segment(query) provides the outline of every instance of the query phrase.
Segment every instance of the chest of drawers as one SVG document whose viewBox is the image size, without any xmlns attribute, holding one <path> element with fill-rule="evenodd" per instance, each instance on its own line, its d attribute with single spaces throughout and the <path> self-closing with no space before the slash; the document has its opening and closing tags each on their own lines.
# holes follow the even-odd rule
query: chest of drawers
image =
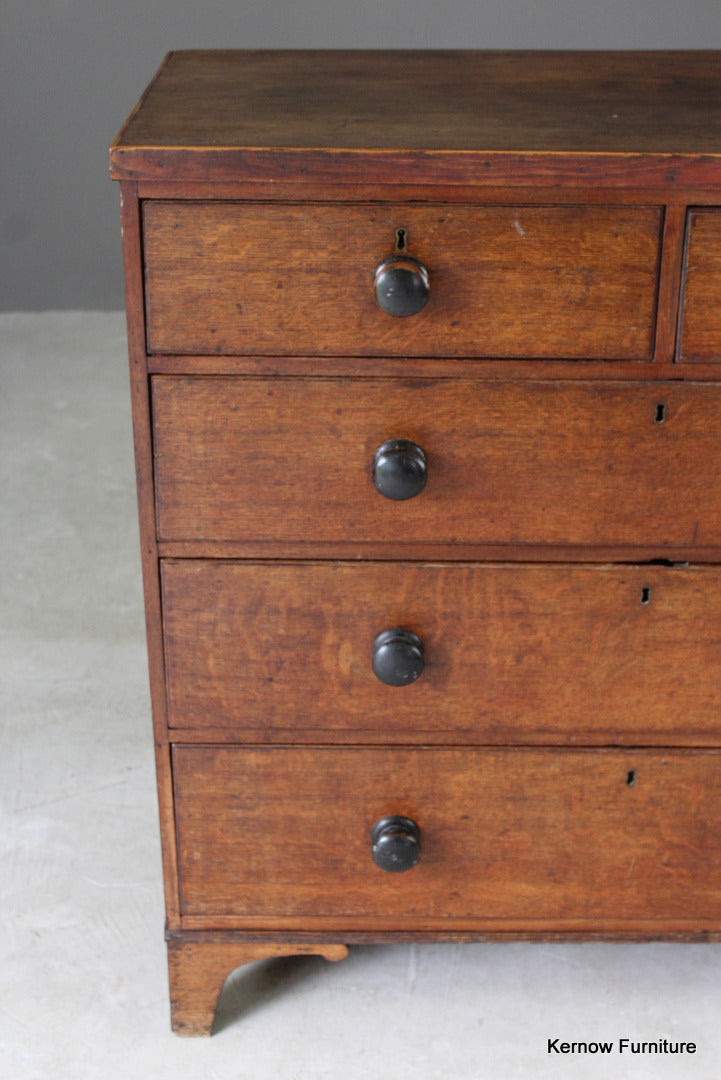
<svg viewBox="0 0 721 1080">
<path fill-rule="evenodd" d="M 354 942 L 484 939 L 720 939 L 721 917 L 721 56 L 705 53 L 190 52 L 171 53 L 111 148 L 111 174 L 120 181 L 134 427 L 164 869 L 173 1027 L 182 1034 L 209 1033 L 222 980 L 234 967 L 261 957 L 309 952 L 340 960 Z"/>
</svg>

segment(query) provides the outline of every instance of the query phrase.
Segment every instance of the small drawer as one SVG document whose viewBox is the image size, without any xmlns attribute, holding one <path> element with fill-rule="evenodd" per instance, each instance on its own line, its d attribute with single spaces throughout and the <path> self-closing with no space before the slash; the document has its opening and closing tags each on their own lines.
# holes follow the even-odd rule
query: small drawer
<svg viewBox="0 0 721 1080">
<path fill-rule="evenodd" d="M 688 215 L 680 353 L 680 360 L 688 362 L 720 362 L 721 356 L 721 210 L 716 209 L 690 211 Z"/>
<path fill-rule="evenodd" d="M 721 744 L 721 570 L 717 568 L 431 564 L 279 563 L 165 560 L 161 568 L 170 727 L 177 729 L 220 730 L 242 741 L 347 741 L 617 744 Z"/>
<path fill-rule="evenodd" d="M 719 751 L 460 749 L 258 748 L 175 746 L 173 757 L 182 913 L 188 916 L 233 917 L 263 926 L 292 926 L 296 918 L 309 930 L 331 920 L 344 931 L 389 921 L 394 928 L 483 928 L 634 929 L 673 920 L 676 929 L 721 930 L 721 845 L 717 842 L 721 808 L 721 761 Z M 374 827 L 388 818 L 406 819 L 395 824 L 396 873 L 375 864 L 371 838 Z"/>
<path fill-rule="evenodd" d="M 375 205 L 146 201 L 143 216 L 148 348 L 153 353 L 366 356 L 461 356 L 647 360 L 652 359 L 662 214 L 659 207 L 559 206 Z M 400 290 L 423 291 L 424 306 L 410 317 L 395 317 L 378 306 L 376 284 L 381 295 L 390 287 L 392 306 Z M 390 272 L 399 278 L 376 280 L 379 265 L 395 254 L 399 263 Z"/>
<path fill-rule="evenodd" d="M 718 544 L 721 539 L 721 390 L 712 384 L 536 382 L 450 380 L 308 379 L 155 376 L 152 381 L 158 529 L 161 540 L 394 542 L 400 558 L 418 543 L 597 545 L 653 545 L 661 556 L 666 546 Z"/>
</svg>

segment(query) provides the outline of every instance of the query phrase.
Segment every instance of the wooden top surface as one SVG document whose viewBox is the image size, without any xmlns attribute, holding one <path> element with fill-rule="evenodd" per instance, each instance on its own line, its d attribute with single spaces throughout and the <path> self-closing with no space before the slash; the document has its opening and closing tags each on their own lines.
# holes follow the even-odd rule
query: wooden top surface
<svg viewBox="0 0 721 1080">
<path fill-rule="evenodd" d="M 408 154 L 432 156 L 451 165 L 454 155 L 564 155 L 573 157 L 602 155 L 675 156 L 721 160 L 721 52 L 487 52 L 465 51 L 212 51 L 171 52 L 111 148 L 111 173 L 115 178 L 234 179 L 249 161 L 267 171 L 278 166 L 278 155 L 307 154 L 310 167 L 334 154 L 336 165 L 360 153 L 364 162 Z"/>
</svg>

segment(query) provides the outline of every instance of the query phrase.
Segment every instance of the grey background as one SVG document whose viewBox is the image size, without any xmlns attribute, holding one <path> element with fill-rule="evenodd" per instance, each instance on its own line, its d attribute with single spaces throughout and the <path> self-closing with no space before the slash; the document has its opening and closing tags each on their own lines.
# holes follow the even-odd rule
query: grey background
<svg viewBox="0 0 721 1080">
<path fill-rule="evenodd" d="M 572 0 L 254 0 L 125 0 L 118 4 L 95 0 L 0 0 L 0 310 L 117 309 L 123 302 L 116 186 L 107 177 L 107 146 L 169 49 L 194 47 L 609 48 L 721 48 L 721 14 L 717 0 L 607 0 L 602 4 Z"/>
</svg>

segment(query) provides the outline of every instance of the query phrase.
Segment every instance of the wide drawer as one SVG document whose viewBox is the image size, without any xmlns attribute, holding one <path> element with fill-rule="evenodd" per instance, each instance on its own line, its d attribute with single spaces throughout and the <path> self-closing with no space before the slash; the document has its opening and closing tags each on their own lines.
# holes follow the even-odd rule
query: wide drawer
<svg viewBox="0 0 721 1080">
<path fill-rule="evenodd" d="M 489 749 L 228 748 L 175 746 L 173 754 L 182 914 L 281 921 L 304 918 L 307 928 L 330 916 L 345 929 L 388 918 L 396 930 L 405 925 L 452 928 L 456 919 L 488 927 L 504 925 L 588 926 L 603 922 L 618 929 L 656 924 L 718 931 L 721 927 L 721 761 L 718 752 Z M 373 824 L 391 814 L 407 817 L 420 829 L 420 860 L 403 874 L 383 871 L 372 860 L 370 836 Z"/>
<path fill-rule="evenodd" d="M 156 353 L 391 356 L 457 356 L 626 359 L 645 360 L 652 358 L 662 215 L 660 207 L 568 206 L 371 205 L 151 201 L 144 203 L 143 224 L 148 349 Z M 373 292 L 376 269 L 397 247 L 400 228 L 410 255 L 421 261 L 429 276 L 429 298 L 424 308 L 412 317 L 398 318 L 381 311 Z"/>
<path fill-rule="evenodd" d="M 503 382 L 464 380 L 306 379 L 154 376 L 152 385 L 158 533 L 162 540 L 397 541 L 399 557 L 419 543 L 594 545 L 655 545 L 660 556 L 666 546 L 718 544 L 721 537 L 721 393 L 716 385 L 660 383 Z M 378 446 L 401 438 L 421 447 L 427 462 L 427 484 L 420 494 L 401 502 L 386 497 L 374 487 L 373 464 Z"/>
<path fill-rule="evenodd" d="M 161 565 L 170 727 L 220 730 L 247 742 L 297 739 L 511 743 L 720 743 L 721 731 L 721 570 L 714 568 L 430 564 L 258 563 L 170 560 Z M 401 628 L 419 637 L 422 661 L 398 633 L 386 641 L 383 632 Z M 374 674 L 374 656 L 410 683 L 388 686 L 386 666 Z"/>
<path fill-rule="evenodd" d="M 721 262 L 721 209 L 689 211 L 687 226 L 687 243 L 685 263 L 685 279 L 680 359 L 689 362 L 721 361 Z"/>
</svg>

